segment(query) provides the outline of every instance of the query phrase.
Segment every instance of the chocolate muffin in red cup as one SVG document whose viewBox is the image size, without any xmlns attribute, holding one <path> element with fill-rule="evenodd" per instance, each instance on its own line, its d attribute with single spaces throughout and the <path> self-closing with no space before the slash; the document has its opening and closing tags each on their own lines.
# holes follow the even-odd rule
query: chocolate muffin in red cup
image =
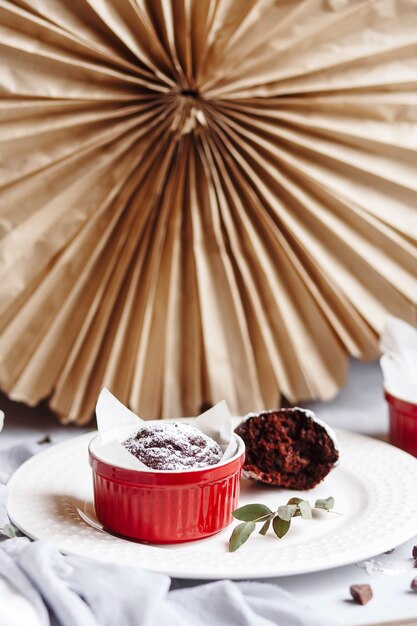
<svg viewBox="0 0 417 626">
<path fill-rule="evenodd" d="M 339 451 L 336 437 L 332 429 L 316 417 L 312 411 L 296 407 L 261 412 L 257 414 L 249 414 L 234 431 L 245 441 L 246 450 L 243 471 L 244 476 L 261 482 L 288 489 L 306 490 L 314 487 L 323 480 L 339 460 Z"/>
<path fill-rule="evenodd" d="M 192 541 L 213 535 L 227 526 L 232 520 L 232 511 L 237 508 L 244 455 L 244 442 L 235 434 L 231 435 L 236 447 L 231 457 L 224 458 L 222 450 L 218 443 L 196 428 L 182 423 L 163 423 L 159 422 L 148 422 L 134 433 L 130 432 L 120 439 L 125 454 L 135 456 L 138 468 L 131 467 L 122 456 L 120 463 L 111 462 L 103 454 L 98 435 L 94 437 L 89 446 L 90 464 L 93 471 L 94 502 L 97 517 L 107 531 L 132 539 L 160 544 Z M 120 432 L 127 431 L 125 426 Z"/>
</svg>

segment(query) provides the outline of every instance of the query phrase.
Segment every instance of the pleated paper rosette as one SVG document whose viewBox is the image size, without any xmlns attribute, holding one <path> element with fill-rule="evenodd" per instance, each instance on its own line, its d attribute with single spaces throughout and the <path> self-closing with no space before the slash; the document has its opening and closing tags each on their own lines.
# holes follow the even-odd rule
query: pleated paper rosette
<svg viewBox="0 0 417 626">
<path fill-rule="evenodd" d="M 417 5 L 415 0 L 282 0 L 72 0 L 0 0 L 0 386 L 10 397 L 31 405 L 47 398 L 51 408 L 65 421 L 87 422 L 103 385 L 145 419 L 197 414 L 202 404 L 225 398 L 235 414 L 278 405 L 283 394 L 290 402 L 331 397 L 344 384 L 349 354 L 364 360 L 377 357 L 377 337 L 387 311 L 415 324 L 417 297 Z"/>
</svg>

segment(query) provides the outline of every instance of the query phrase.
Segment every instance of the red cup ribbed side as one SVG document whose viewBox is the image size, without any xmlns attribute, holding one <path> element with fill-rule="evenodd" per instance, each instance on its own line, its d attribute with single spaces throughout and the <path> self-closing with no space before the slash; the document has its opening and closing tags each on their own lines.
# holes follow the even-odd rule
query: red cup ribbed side
<svg viewBox="0 0 417 626">
<path fill-rule="evenodd" d="M 98 459 L 90 451 L 90 461 L 93 471 L 94 497 L 97 517 L 106 529 L 120 535 L 143 541 L 155 543 L 176 543 L 200 539 L 219 532 L 231 522 L 232 518 L 231 514 L 238 504 L 241 476 L 244 454 L 227 464 L 194 472 L 144 472 L 113 467 Z"/>
<path fill-rule="evenodd" d="M 405 401 L 395 397 L 385 391 L 385 397 L 388 403 L 389 411 L 389 435 L 390 443 L 417 457 L 417 405 Z"/>
</svg>

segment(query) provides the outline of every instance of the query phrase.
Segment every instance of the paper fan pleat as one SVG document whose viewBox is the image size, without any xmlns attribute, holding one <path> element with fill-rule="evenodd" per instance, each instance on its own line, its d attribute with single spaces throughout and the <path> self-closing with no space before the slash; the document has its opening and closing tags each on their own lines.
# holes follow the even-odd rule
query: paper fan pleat
<svg viewBox="0 0 417 626">
<path fill-rule="evenodd" d="M 33 405 L 45 399 L 63 421 L 88 422 L 100 389 L 105 385 L 145 419 L 197 414 L 202 406 L 226 398 L 234 414 L 280 405 L 281 394 L 291 403 L 315 398 L 329 399 L 345 383 L 348 355 L 367 360 L 378 355 L 377 339 L 387 312 L 416 324 L 417 284 L 417 187 L 415 175 L 417 135 L 417 15 L 414 1 L 268 0 L 122 0 L 116 3 L 105 0 L 0 0 L 0 386 L 10 397 Z"/>
</svg>

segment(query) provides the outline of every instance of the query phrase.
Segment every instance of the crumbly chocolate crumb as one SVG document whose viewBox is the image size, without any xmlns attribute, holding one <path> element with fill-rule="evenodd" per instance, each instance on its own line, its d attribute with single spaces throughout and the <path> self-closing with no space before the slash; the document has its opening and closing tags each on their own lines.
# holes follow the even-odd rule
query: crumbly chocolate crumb
<svg viewBox="0 0 417 626">
<path fill-rule="evenodd" d="M 410 586 L 412 590 L 417 592 L 417 578 L 415 578 L 411 581 L 411 585 Z"/>
<path fill-rule="evenodd" d="M 234 430 L 244 440 L 246 447 L 244 470 L 245 476 L 262 482 L 291 489 L 304 490 L 313 488 L 328 474 L 338 460 L 339 454 L 332 438 L 324 427 L 313 419 L 310 412 L 297 408 L 293 408 L 260 413 L 249 417 Z"/>
<path fill-rule="evenodd" d="M 417 545 L 414 545 L 412 551 L 412 556 L 415 558 L 417 558 Z"/>
<path fill-rule="evenodd" d="M 363 605 L 367 604 L 371 600 L 373 596 L 372 587 L 368 584 L 361 584 L 357 585 L 350 585 L 350 592 L 353 599 L 357 603 Z"/>
</svg>

